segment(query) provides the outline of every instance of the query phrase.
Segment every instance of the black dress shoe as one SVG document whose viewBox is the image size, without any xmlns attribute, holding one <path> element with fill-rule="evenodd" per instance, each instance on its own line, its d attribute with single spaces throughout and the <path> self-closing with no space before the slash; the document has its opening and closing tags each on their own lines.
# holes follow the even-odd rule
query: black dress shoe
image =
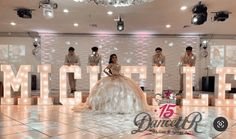
<svg viewBox="0 0 236 139">
<path fill-rule="evenodd" d="M 77 90 L 71 90 L 71 93 L 74 94 L 74 92 Z"/>
<path fill-rule="evenodd" d="M 59 101 L 58 105 L 62 105 L 61 101 L 60 103 Z"/>
</svg>

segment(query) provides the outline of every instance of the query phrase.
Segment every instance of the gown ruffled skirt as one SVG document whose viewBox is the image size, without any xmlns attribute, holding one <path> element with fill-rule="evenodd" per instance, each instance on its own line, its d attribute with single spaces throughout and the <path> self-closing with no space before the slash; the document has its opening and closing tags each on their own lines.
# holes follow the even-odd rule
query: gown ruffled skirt
<svg viewBox="0 0 236 139">
<path fill-rule="evenodd" d="M 136 83 L 131 79 L 127 77 L 123 76 L 119 75 L 121 76 L 110 77 L 106 77 L 98 81 L 93 88 L 88 97 L 86 103 L 79 104 L 72 109 L 75 111 L 91 110 L 94 111 L 104 113 L 131 113 L 145 111 L 149 108 L 148 107 L 144 93 Z"/>
</svg>

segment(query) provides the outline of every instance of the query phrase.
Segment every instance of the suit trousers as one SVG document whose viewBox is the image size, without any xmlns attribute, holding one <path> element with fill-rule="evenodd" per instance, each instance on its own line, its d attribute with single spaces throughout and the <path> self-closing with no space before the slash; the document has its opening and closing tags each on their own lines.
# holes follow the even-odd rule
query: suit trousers
<svg viewBox="0 0 236 139">
<path fill-rule="evenodd" d="M 74 73 L 68 73 L 69 86 L 70 86 L 71 91 L 75 91 L 76 89 L 76 80 L 74 78 Z"/>
</svg>

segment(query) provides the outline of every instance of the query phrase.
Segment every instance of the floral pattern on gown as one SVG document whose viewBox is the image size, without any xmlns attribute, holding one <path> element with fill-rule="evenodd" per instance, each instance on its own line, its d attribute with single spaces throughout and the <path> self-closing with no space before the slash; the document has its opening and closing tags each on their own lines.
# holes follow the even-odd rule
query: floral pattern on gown
<svg viewBox="0 0 236 139">
<path fill-rule="evenodd" d="M 105 77 L 98 81 L 92 89 L 87 100 L 85 104 L 80 104 L 74 107 L 74 111 L 80 111 L 83 109 L 88 108 L 93 110 L 91 111 L 95 111 L 105 113 L 130 113 L 142 111 L 146 111 L 148 106 L 145 98 L 144 93 L 136 83 L 131 79 L 127 77 L 120 75 L 120 71 L 121 67 L 119 64 L 111 64 L 111 66 L 110 70 L 112 74 L 112 76 Z"/>
</svg>

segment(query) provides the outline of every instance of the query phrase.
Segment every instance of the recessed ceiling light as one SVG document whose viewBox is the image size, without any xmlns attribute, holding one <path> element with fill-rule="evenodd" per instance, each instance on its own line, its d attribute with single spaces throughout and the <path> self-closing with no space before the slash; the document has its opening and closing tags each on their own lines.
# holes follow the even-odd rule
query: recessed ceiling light
<svg viewBox="0 0 236 139">
<path fill-rule="evenodd" d="M 64 13 L 68 13 L 70 11 L 68 9 L 64 9 L 63 11 Z"/>
<path fill-rule="evenodd" d="M 9 23 L 13 26 L 15 26 L 17 24 L 14 22 Z"/>
<path fill-rule="evenodd" d="M 168 24 L 167 23 L 166 28 L 170 28 L 171 26 L 172 25 Z"/>
<path fill-rule="evenodd" d="M 78 23 L 74 23 L 74 27 L 78 27 Z"/>
<path fill-rule="evenodd" d="M 108 15 L 112 15 L 114 13 L 112 11 L 108 11 L 107 13 Z"/>
<path fill-rule="evenodd" d="M 180 9 L 183 11 L 187 9 L 187 6 L 182 6 Z"/>
<path fill-rule="evenodd" d="M 76 2 L 84 2 L 86 0 L 73 0 Z"/>
</svg>

